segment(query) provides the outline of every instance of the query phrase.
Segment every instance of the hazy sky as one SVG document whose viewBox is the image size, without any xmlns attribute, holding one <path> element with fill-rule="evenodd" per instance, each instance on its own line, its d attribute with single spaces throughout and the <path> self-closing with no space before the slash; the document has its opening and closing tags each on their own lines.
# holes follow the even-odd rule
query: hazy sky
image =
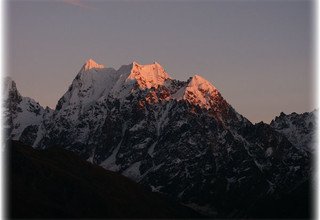
<svg viewBox="0 0 320 220">
<path fill-rule="evenodd" d="M 54 1 L 10 1 L 8 2 L 7 33 L 8 73 L 15 80 L 22 95 L 34 98 L 42 105 L 54 108 L 58 100 L 65 92 L 86 59 L 91 58 L 108 67 L 118 68 L 123 64 L 128 64 L 135 60 L 143 65 L 157 60 L 173 78 L 184 80 L 195 74 L 199 74 L 208 80 L 221 92 L 223 96 L 238 112 L 254 122 L 263 121 L 268 122 L 282 111 L 286 113 L 310 111 L 314 109 L 312 94 L 312 37 L 312 1 L 155 1 L 80 1 L 76 0 Z"/>
</svg>

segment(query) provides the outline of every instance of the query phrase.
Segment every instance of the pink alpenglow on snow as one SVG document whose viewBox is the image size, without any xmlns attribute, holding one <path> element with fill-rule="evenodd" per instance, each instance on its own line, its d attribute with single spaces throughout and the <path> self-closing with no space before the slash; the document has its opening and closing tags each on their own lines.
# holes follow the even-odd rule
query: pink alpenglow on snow
<svg viewBox="0 0 320 220">
<path fill-rule="evenodd" d="M 105 68 L 104 65 L 99 64 L 97 63 L 92 59 L 88 59 L 81 69 L 80 72 L 89 71 L 87 70 L 96 69 L 100 69 Z"/>
<path fill-rule="evenodd" d="M 172 97 L 178 100 L 179 100 L 183 99 L 193 103 L 197 103 L 200 106 L 206 108 L 210 108 L 210 100 L 214 97 L 218 95 L 219 95 L 219 91 L 209 82 L 200 76 L 198 75 L 194 75 L 196 76 L 193 76 L 188 84 L 177 91 Z"/>
<path fill-rule="evenodd" d="M 163 85 L 165 81 L 169 78 L 170 78 L 163 68 L 159 63 L 155 62 L 152 64 L 141 65 L 136 62 L 132 62 L 132 69 L 130 74 L 127 79 L 136 80 L 140 87 L 140 88 L 144 89 L 153 87 L 157 88 L 159 85 Z"/>
</svg>

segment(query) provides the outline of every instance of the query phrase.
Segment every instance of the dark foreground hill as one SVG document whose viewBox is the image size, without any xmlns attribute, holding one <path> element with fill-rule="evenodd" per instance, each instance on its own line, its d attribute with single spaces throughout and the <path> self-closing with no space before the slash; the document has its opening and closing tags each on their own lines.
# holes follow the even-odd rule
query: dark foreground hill
<svg viewBox="0 0 320 220">
<path fill-rule="evenodd" d="M 280 197 L 269 196 L 258 202 L 255 206 L 251 208 L 248 214 L 251 218 L 258 218 L 263 216 L 263 218 L 274 219 L 311 219 L 313 214 L 312 205 L 314 201 L 311 195 L 315 188 L 311 181 L 307 180 L 302 183 L 296 188 L 290 192 L 284 193 L 279 196 Z"/>
<path fill-rule="evenodd" d="M 141 186 L 133 181 L 116 173 L 108 171 L 100 167 L 87 162 L 72 153 L 60 148 L 49 148 L 45 150 L 37 150 L 22 144 L 20 142 L 12 141 L 8 149 L 10 150 L 9 155 L 8 169 L 9 205 L 7 214 L 9 218 L 126 218 L 130 217 L 139 218 L 197 218 L 202 217 L 188 208 L 171 201 L 159 194 L 150 192 L 146 190 Z"/>
</svg>

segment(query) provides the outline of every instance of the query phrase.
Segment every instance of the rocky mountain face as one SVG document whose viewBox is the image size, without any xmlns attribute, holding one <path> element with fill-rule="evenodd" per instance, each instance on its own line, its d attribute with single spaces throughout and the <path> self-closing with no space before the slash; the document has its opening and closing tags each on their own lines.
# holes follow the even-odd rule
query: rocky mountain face
<svg viewBox="0 0 320 220">
<path fill-rule="evenodd" d="M 16 84 L 10 77 L 6 77 L 4 85 L 4 95 L 5 99 L 4 106 L 5 131 L 8 135 L 8 137 L 14 140 L 20 140 L 25 143 L 31 145 L 34 143 L 39 135 L 40 127 L 42 126 L 43 122 L 49 119 L 53 111 L 51 109 L 40 106 L 38 102 L 28 97 L 21 96 L 17 89 Z"/>
<path fill-rule="evenodd" d="M 318 111 L 311 112 L 307 112 L 302 114 L 292 113 L 287 115 L 282 112 L 282 113 L 273 120 L 270 125 L 277 131 L 282 134 L 297 148 L 306 151 L 314 151 L 315 139 L 316 123 L 315 125 L 317 114 L 318 116 Z"/>
<path fill-rule="evenodd" d="M 19 134 L 13 129 L 15 124 L 10 124 L 10 134 L 12 139 L 24 142 L 23 136 L 34 148 L 46 148 L 50 146 L 61 146 L 74 152 L 90 162 L 101 166 L 108 170 L 118 172 L 148 187 L 153 191 L 162 193 L 206 215 L 221 217 L 230 217 L 245 216 L 252 212 L 253 205 L 267 196 L 277 196 L 284 192 L 289 192 L 310 177 L 310 153 L 305 151 L 278 126 L 274 122 L 270 125 L 262 123 L 254 124 L 235 111 L 212 84 L 197 74 L 186 81 L 173 80 L 158 63 L 142 65 L 135 62 L 121 67 L 117 70 L 104 67 L 90 60 L 85 63 L 65 94 L 59 101 L 54 111 L 40 108 L 39 120 L 30 126 L 34 126 L 38 129 L 32 132 L 26 131 L 27 126 L 20 127 Z M 19 103 L 19 98 L 14 102 L 16 96 L 12 93 L 6 101 L 9 119 L 25 114 L 12 108 L 10 102 Z M 307 130 L 303 135 L 309 135 Z"/>
</svg>

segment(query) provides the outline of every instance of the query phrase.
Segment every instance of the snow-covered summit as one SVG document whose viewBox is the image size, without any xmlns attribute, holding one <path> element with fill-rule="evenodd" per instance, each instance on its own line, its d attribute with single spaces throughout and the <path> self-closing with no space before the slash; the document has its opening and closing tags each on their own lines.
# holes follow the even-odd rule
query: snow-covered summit
<svg viewBox="0 0 320 220">
<path fill-rule="evenodd" d="M 80 72 L 84 72 L 92 69 L 100 69 L 105 68 L 104 65 L 99 64 L 94 61 L 94 60 L 90 58 L 91 59 L 88 59 L 82 67 L 80 71 Z"/>
<path fill-rule="evenodd" d="M 83 67 L 77 75 L 70 86 L 68 90 L 64 95 L 59 101 L 56 108 L 57 110 L 70 109 L 74 109 L 75 107 L 79 110 L 81 110 L 85 107 L 95 102 L 105 94 L 109 92 L 114 85 L 117 79 L 116 70 L 112 68 L 104 68 L 104 66 L 95 63 L 90 59 Z"/>
<path fill-rule="evenodd" d="M 212 84 L 202 77 L 198 75 L 195 75 L 190 79 L 188 84 L 180 89 L 174 94 L 173 93 L 173 98 L 177 99 L 178 100 L 187 100 L 192 103 L 200 106 L 206 108 L 210 108 L 212 99 L 216 96 L 220 94 L 219 92 Z"/>
<path fill-rule="evenodd" d="M 104 100 L 110 97 L 112 97 L 121 101 L 125 101 L 128 96 L 142 90 L 147 90 L 153 88 L 157 89 L 162 86 L 165 87 L 170 94 L 171 98 L 166 95 L 167 99 L 186 100 L 203 108 L 209 109 L 217 106 L 217 103 L 221 101 L 222 98 L 219 92 L 212 84 L 202 77 L 198 75 L 195 75 L 186 82 L 175 84 L 176 80 L 171 79 L 169 75 L 157 61 L 150 64 L 141 64 L 135 61 L 128 65 L 123 65 L 117 70 L 110 68 L 106 68 L 102 65 L 98 64 L 90 58 L 83 66 L 66 93 L 59 101 L 56 109 L 65 109 L 69 106 L 68 108 L 75 109 L 74 107 L 81 110 L 83 107 L 88 106 L 99 100 Z"/>
<path fill-rule="evenodd" d="M 112 96 L 116 98 L 120 98 L 125 96 L 137 89 L 143 90 L 153 88 L 151 87 L 157 88 L 162 85 L 164 85 L 165 81 L 171 77 L 166 73 L 164 69 L 159 63 L 155 62 L 152 64 L 148 64 L 142 65 L 135 61 L 128 65 L 124 65 L 120 67 L 117 71 L 117 75 L 119 75 L 119 78 L 112 90 Z"/>
<path fill-rule="evenodd" d="M 132 68 L 130 74 L 127 79 L 128 80 L 136 80 L 140 88 L 144 89 L 153 87 L 157 88 L 159 85 L 163 85 L 165 81 L 165 80 L 169 78 L 169 76 L 165 71 L 161 65 L 159 63 L 155 62 L 152 64 L 141 65 L 136 62 L 132 62 Z"/>
<path fill-rule="evenodd" d="M 218 90 L 208 81 L 202 77 L 198 75 L 194 75 L 196 76 L 193 76 L 190 82 L 187 87 L 189 91 L 195 90 L 204 92 L 210 94 L 214 94 L 214 95 L 218 93 Z"/>
</svg>

